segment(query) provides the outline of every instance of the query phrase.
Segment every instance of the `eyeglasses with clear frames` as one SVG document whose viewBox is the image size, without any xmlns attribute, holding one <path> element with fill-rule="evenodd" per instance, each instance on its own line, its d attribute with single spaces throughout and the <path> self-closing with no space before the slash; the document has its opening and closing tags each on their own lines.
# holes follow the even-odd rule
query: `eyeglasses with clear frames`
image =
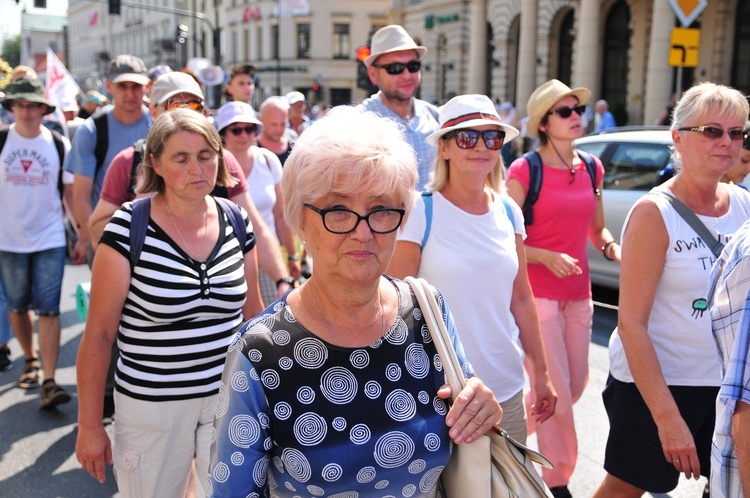
<svg viewBox="0 0 750 498">
<path fill-rule="evenodd" d="M 698 126 L 694 127 L 687 127 L 679 128 L 678 131 L 687 131 L 698 132 L 711 139 L 721 139 L 726 131 L 731 140 L 738 141 L 745 140 L 748 135 L 748 131 L 743 128 L 734 128 L 727 130 L 711 126 Z"/>
<path fill-rule="evenodd" d="M 362 220 L 365 220 L 372 233 L 385 234 L 390 233 L 398 229 L 402 222 L 405 213 L 405 209 L 395 208 L 378 208 L 363 216 L 351 210 L 339 207 L 323 209 L 318 208 L 305 202 L 304 206 L 321 215 L 324 226 L 329 232 L 336 234 L 345 234 L 353 232 Z"/>
</svg>

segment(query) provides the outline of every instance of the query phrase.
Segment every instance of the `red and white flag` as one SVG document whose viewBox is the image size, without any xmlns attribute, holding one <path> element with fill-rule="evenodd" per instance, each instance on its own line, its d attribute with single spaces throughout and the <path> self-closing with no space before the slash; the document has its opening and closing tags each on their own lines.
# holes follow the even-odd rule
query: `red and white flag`
<svg viewBox="0 0 750 498">
<path fill-rule="evenodd" d="M 77 84 L 65 67 L 52 50 L 48 46 L 47 51 L 46 90 L 45 92 L 47 100 L 54 105 L 58 107 L 63 108 L 76 101 L 76 97 L 81 91 Z"/>
<path fill-rule="evenodd" d="M 92 10 L 89 15 L 88 20 L 88 27 L 92 27 L 96 25 L 98 21 L 98 10 Z"/>
</svg>

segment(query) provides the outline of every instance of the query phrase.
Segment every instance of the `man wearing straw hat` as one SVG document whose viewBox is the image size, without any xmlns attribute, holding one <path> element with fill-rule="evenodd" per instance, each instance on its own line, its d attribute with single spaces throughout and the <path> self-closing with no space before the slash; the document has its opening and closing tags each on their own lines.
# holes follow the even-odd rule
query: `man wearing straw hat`
<svg viewBox="0 0 750 498">
<path fill-rule="evenodd" d="M 382 28 L 373 35 L 370 54 L 364 61 L 370 80 L 380 88 L 379 92 L 362 102 L 362 108 L 375 113 L 383 117 L 392 119 L 402 125 L 406 140 L 412 147 L 417 155 L 419 176 L 416 187 L 420 191 L 427 182 L 436 154 L 436 148 L 426 142 L 426 137 L 439 128 L 437 108 L 425 101 L 414 98 L 421 81 L 421 62 L 427 51 L 425 47 L 417 45 L 404 28 L 398 25 L 390 25 Z"/>
</svg>

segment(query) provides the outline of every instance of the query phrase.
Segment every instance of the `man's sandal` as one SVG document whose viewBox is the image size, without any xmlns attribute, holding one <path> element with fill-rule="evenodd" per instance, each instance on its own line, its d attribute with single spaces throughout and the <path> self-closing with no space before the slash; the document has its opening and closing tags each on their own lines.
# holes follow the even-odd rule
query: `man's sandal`
<svg viewBox="0 0 750 498">
<path fill-rule="evenodd" d="M 18 382 L 19 387 L 23 389 L 31 389 L 39 386 L 40 364 L 37 359 L 27 359 L 23 367 L 21 375 Z"/>
</svg>

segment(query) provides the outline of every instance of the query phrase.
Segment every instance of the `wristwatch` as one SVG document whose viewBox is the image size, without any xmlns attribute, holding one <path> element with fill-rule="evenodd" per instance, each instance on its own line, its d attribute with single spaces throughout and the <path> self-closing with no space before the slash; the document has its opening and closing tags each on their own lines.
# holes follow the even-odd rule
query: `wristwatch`
<svg viewBox="0 0 750 498">
<path fill-rule="evenodd" d="M 287 261 L 297 261 L 301 258 L 300 257 L 299 253 L 292 253 L 294 254 L 289 254 L 287 259 L 289 260 Z"/>
<path fill-rule="evenodd" d="M 289 276 L 281 278 L 280 279 L 276 281 L 276 285 L 277 289 L 284 283 L 288 283 L 291 287 L 294 287 L 295 280 L 292 276 Z"/>
</svg>

